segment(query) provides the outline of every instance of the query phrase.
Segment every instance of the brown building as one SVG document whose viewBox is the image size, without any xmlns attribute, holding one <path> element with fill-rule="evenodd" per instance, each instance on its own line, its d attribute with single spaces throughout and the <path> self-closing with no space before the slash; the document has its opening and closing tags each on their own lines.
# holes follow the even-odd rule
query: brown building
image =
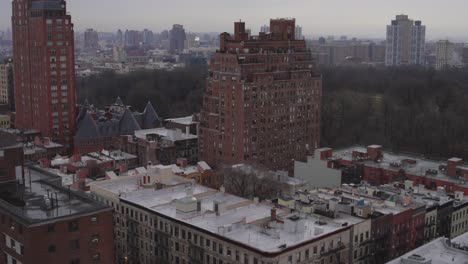
<svg viewBox="0 0 468 264">
<path fill-rule="evenodd" d="M 19 263 L 52 263 L 77 264 L 114 263 L 113 236 L 113 220 L 112 209 L 94 201 L 86 195 L 71 191 L 60 186 L 55 179 L 41 172 L 28 168 L 29 172 L 25 180 L 8 184 L 0 184 L 2 191 L 0 198 L 0 231 L 3 235 L 0 241 L 0 249 L 4 255 L 0 260 L 0 264 Z"/>
<path fill-rule="evenodd" d="M 199 158 L 212 166 L 240 163 L 245 160 L 256 161 L 271 169 L 292 169 L 293 161 L 306 159 L 307 154 L 320 145 L 320 116 L 322 88 L 322 80 L 304 40 L 295 40 L 295 19 L 272 19 L 270 23 L 271 33 L 260 32 L 258 36 L 248 37 L 244 22 L 235 22 L 234 35 L 226 33 L 220 34 L 220 49 L 211 61 L 204 96 L 200 120 L 199 143 Z"/>
<path fill-rule="evenodd" d="M 72 136 L 75 130 L 75 69 L 74 46 L 74 32 L 71 17 L 67 12 L 65 0 L 36 1 L 30 0 L 13 0 L 13 12 L 12 16 L 13 38 L 14 76 L 15 90 L 16 114 L 16 128 L 23 129 L 38 129 L 44 137 L 49 137 L 54 141 L 64 145 L 70 150 L 73 140 Z"/>
<path fill-rule="evenodd" d="M 113 138 L 113 146 L 116 148 L 131 154 L 138 156 L 140 165 L 157 164 L 169 165 L 174 164 L 181 158 L 186 160 L 191 165 L 198 163 L 198 136 L 189 133 L 189 128 L 187 127 L 184 133 L 179 129 L 155 128 L 135 131 L 134 135 L 126 135 Z"/>
</svg>

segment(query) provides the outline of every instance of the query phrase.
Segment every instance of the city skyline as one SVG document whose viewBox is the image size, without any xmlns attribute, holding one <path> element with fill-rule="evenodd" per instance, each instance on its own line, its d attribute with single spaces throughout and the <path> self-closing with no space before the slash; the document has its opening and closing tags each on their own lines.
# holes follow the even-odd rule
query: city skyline
<svg viewBox="0 0 468 264">
<path fill-rule="evenodd" d="M 457 41 L 463 41 L 468 40 L 468 33 L 465 29 L 468 25 L 468 21 L 464 20 L 464 12 L 468 7 L 468 2 L 460 0 L 454 0 L 448 5 L 442 2 L 431 2 L 430 6 L 424 1 L 417 0 L 410 3 L 402 0 L 397 0 L 392 2 L 382 1 L 360 0 L 358 5 L 354 2 L 345 2 L 337 0 L 325 1 L 313 1 L 297 0 L 294 4 L 285 6 L 286 2 L 282 0 L 258 0 L 253 3 L 244 1 L 231 2 L 227 3 L 208 0 L 201 2 L 182 1 L 172 2 L 166 2 L 146 0 L 129 1 L 119 0 L 103 0 L 98 2 L 90 0 L 68 0 L 69 11 L 74 14 L 76 31 L 83 31 L 88 28 L 94 28 L 99 31 L 113 32 L 120 28 L 139 29 L 148 28 L 157 32 L 171 28 L 173 24 L 181 24 L 186 26 L 188 32 L 221 32 L 231 28 L 231 23 L 240 19 L 246 22 L 246 27 L 251 28 L 253 34 L 257 34 L 265 20 L 273 17 L 296 17 L 297 24 L 303 26 L 304 36 L 337 35 L 343 35 L 372 38 L 385 38 L 385 26 L 396 14 L 406 14 L 416 20 L 422 20 L 427 27 L 427 40 L 445 38 Z M 0 6 L 0 28 L 5 29 L 11 27 L 11 1 L 1 1 Z M 116 12 L 105 12 L 112 15 L 103 16 L 102 10 L 116 9 Z M 117 10 L 126 10 L 121 12 Z"/>
</svg>

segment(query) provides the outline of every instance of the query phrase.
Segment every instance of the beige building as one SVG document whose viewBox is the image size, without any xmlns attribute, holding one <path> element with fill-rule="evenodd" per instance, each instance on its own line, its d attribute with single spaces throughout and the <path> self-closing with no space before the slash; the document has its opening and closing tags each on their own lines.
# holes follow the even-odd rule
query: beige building
<svg viewBox="0 0 468 264">
<path fill-rule="evenodd" d="M 13 79 L 12 68 L 12 64 L 8 62 L 9 63 L 6 63 L 0 64 L 0 104 L 10 104 L 12 99 L 12 94 L 13 86 L 12 88 Z"/>
<path fill-rule="evenodd" d="M 181 264 L 224 263 L 256 264 L 321 263 L 347 263 L 349 258 L 349 246 L 351 226 L 338 221 L 311 214 L 293 213 L 283 208 L 275 208 L 273 204 L 261 203 L 256 199 L 249 200 L 225 193 L 224 188 L 217 190 L 198 185 L 181 177 L 173 175 L 170 167 L 154 166 L 144 175 L 126 177 L 91 183 L 91 193 L 94 198 L 114 207 L 114 226 L 116 249 L 115 263 L 177 263 Z"/>
<path fill-rule="evenodd" d="M 5 129 L 9 129 L 11 126 L 11 120 L 9 115 L 6 115 L 0 114 L 0 128 Z"/>
<path fill-rule="evenodd" d="M 425 56 L 424 52 L 425 46 L 425 34 L 426 28 L 421 21 L 414 21 L 406 15 L 397 15 L 395 20 L 392 20 L 390 25 L 387 26 L 386 47 L 386 66 L 413 65 L 423 65 L 425 62 Z"/>
<path fill-rule="evenodd" d="M 455 60 L 456 59 L 455 48 L 455 44 L 447 40 L 441 40 L 437 42 L 436 47 L 436 69 L 439 70 L 455 66 L 457 64 Z"/>
</svg>

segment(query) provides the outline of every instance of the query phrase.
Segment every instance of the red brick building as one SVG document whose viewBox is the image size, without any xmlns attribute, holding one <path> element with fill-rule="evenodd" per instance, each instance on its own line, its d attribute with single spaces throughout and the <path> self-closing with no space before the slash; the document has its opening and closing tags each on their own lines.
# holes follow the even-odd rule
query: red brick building
<svg viewBox="0 0 468 264">
<path fill-rule="evenodd" d="M 442 161 L 430 160 L 414 154 L 402 154 L 385 151 L 381 145 L 372 145 L 367 147 L 361 147 L 357 146 L 334 151 L 329 148 L 324 148 L 319 151 L 322 160 L 327 160 L 329 167 L 344 169 L 354 166 L 358 167 L 357 173 L 360 179 L 368 182 L 373 185 L 380 185 L 395 182 L 402 182 L 409 180 L 413 182 L 415 186 L 424 185 L 427 189 L 435 190 L 439 187 L 443 187 L 448 193 L 453 193 L 457 191 L 461 191 L 468 195 L 468 166 L 459 158 L 453 158 Z"/>
<path fill-rule="evenodd" d="M 31 171 L 24 184 L 4 184 L 0 186 L 2 193 L 0 197 L 0 231 L 2 235 L 0 242 L 0 249 L 4 255 L 0 259 L 0 264 L 15 263 L 63 263 L 78 264 L 114 263 L 113 217 L 112 209 L 101 204 L 80 193 L 70 191 L 56 184 L 55 180 L 37 171 Z"/>
<path fill-rule="evenodd" d="M 234 164 L 249 160 L 260 163 L 271 169 L 292 169 L 294 160 L 305 160 L 307 155 L 320 145 L 320 116 L 322 85 L 322 80 L 304 40 L 295 40 L 295 19 L 272 19 L 270 23 L 271 32 L 249 37 L 244 22 L 236 22 L 234 28 L 234 36 L 224 32 L 220 36 L 220 49 L 211 61 L 204 96 L 200 120 L 199 143 L 199 158 L 212 166 L 224 164 Z"/>
<path fill-rule="evenodd" d="M 74 32 L 71 18 L 66 9 L 66 1 L 61 0 L 36 1 L 32 0 L 13 0 L 12 5 L 13 15 L 12 13 L 14 71 L 16 114 L 16 128 L 23 129 L 38 129 L 44 137 L 48 137 L 70 149 L 73 141 L 73 135 L 75 128 L 75 70 L 74 47 Z"/>
</svg>

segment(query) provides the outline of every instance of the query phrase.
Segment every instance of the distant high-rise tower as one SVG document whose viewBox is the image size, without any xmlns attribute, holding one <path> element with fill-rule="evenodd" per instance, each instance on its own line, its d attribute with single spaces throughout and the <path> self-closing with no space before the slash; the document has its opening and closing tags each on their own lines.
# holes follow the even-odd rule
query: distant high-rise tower
<svg viewBox="0 0 468 264">
<path fill-rule="evenodd" d="M 175 24 L 169 33 L 169 49 L 171 53 L 179 53 L 183 51 L 185 46 L 186 34 L 183 25 Z"/>
<path fill-rule="evenodd" d="M 302 31 L 302 27 L 300 26 L 296 26 L 295 31 L 296 37 L 295 35 L 296 40 L 300 40 L 303 39 Z"/>
<path fill-rule="evenodd" d="M 99 42 L 98 32 L 92 29 L 87 29 L 84 33 L 84 45 L 85 49 L 98 49 L 99 47 L 98 41 Z"/>
<path fill-rule="evenodd" d="M 121 29 L 118 29 L 117 33 L 116 34 L 116 38 L 115 40 L 116 44 L 120 45 L 123 44 L 124 44 L 124 38 L 123 33 Z"/>
<path fill-rule="evenodd" d="M 143 44 L 148 45 L 152 44 L 154 41 L 154 35 L 152 31 L 147 29 L 144 29 L 143 33 L 142 31 Z"/>
<path fill-rule="evenodd" d="M 307 48 L 305 40 L 295 40 L 295 19 L 272 19 L 270 23 L 271 33 L 260 32 L 259 36 L 249 38 L 243 22 L 236 22 L 233 36 L 227 33 L 220 34 L 220 48 L 210 63 L 200 120 L 199 149 L 199 158 L 214 166 L 234 164 L 246 161 L 257 162 L 273 170 L 291 170 L 295 160 L 305 160 L 320 144 L 320 127 L 322 83 L 321 75 L 316 68 L 311 52 Z"/>
<path fill-rule="evenodd" d="M 405 65 L 423 65 L 425 62 L 425 56 L 424 52 L 425 44 L 425 35 L 426 27 L 422 25 L 421 21 L 414 21 L 409 19 L 407 15 L 398 15 L 395 20 L 391 20 L 391 25 L 387 25 L 386 46 L 386 65 L 390 66 Z"/>
<path fill-rule="evenodd" d="M 265 25 L 261 26 L 260 32 L 262 33 L 266 33 L 270 32 L 270 27 L 268 25 Z"/>
<path fill-rule="evenodd" d="M 42 135 L 65 145 L 70 148 L 73 141 L 73 134 L 75 130 L 75 96 L 75 69 L 74 46 L 74 32 L 71 17 L 67 12 L 65 0 L 36 1 L 32 0 L 13 0 L 13 12 L 12 16 L 13 32 L 14 75 L 16 110 L 16 127 L 22 129 L 36 129 L 41 131 Z"/>
<path fill-rule="evenodd" d="M 447 40 L 441 40 L 437 42 L 436 47 L 436 69 L 440 70 L 442 69 L 451 67 L 456 66 L 456 62 L 454 57 L 455 48 L 455 44 Z"/>
</svg>

